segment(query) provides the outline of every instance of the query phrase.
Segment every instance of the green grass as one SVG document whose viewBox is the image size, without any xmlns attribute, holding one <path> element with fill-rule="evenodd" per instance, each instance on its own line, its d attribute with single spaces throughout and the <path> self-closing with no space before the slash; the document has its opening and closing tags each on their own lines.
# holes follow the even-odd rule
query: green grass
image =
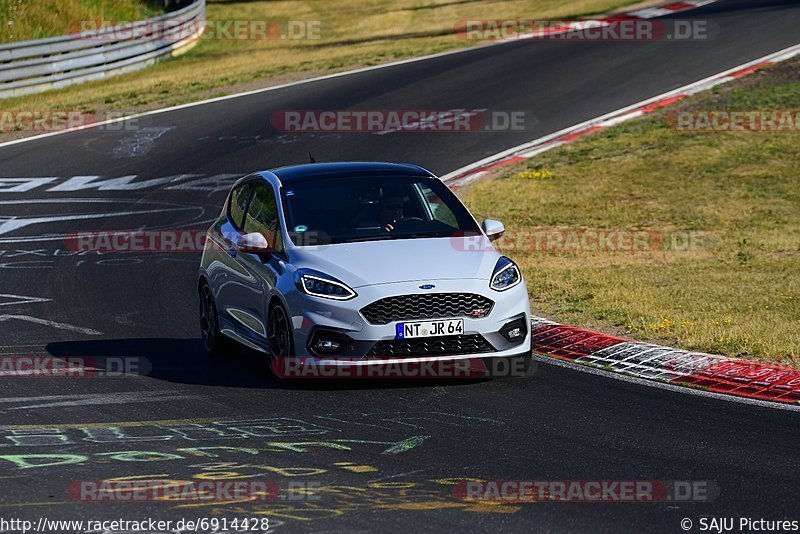
<svg viewBox="0 0 800 534">
<path fill-rule="evenodd" d="M 284 26 L 290 21 L 319 23 L 319 39 L 232 40 L 204 38 L 188 53 L 135 73 L 46 93 L 5 100 L 2 105 L 9 109 L 108 111 L 132 112 L 178 104 L 308 77 L 475 45 L 479 42 L 455 36 L 453 30 L 457 22 L 467 19 L 556 19 L 606 11 L 634 2 L 631 0 L 447 0 L 254 0 L 232 1 L 208 0 L 207 16 L 208 21 L 261 21 L 268 19 Z M 106 0 L 105 6 L 131 4 L 131 0 L 122 3 Z M 41 12 L 47 4 L 42 0 L 35 0 Z M 77 4 L 79 0 L 57 0 L 61 2 Z M 79 15 L 65 15 L 60 18 L 75 19 Z M 0 6 L 5 6 L 9 0 L 0 0 Z M 0 12 L 9 12 L 8 8 L 0 8 Z"/>
<path fill-rule="evenodd" d="M 155 3 L 149 3 L 142 0 L 0 0 L 0 43 L 19 41 L 62 35 L 81 26 L 82 21 L 101 21 L 105 20 L 126 21 L 139 20 L 153 16 L 159 13 Z"/>
<path fill-rule="evenodd" d="M 570 228 L 632 229 L 697 238 L 688 250 L 653 249 L 635 252 L 587 251 L 565 249 L 537 251 L 510 241 L 509 253 L 523 267 L 535 311 L 569 324 L 626 334 L 640 340 L 671 343 L 684 348 L 796 365 L 800 364 L 800 133 L 726 132 L 684 132 L 669 127 L 664 113 L 677 110 L 800 110 L 800 61 L 794 60 L 756 73 L 740 81 L 691 98 L 650 117 L 623 124 L 497 172 L 495 176 L 478 183 L 463 194 L 466 202 L 476 215 L 503 220 L 511 236 L 526 229 Z"/>
</svg>

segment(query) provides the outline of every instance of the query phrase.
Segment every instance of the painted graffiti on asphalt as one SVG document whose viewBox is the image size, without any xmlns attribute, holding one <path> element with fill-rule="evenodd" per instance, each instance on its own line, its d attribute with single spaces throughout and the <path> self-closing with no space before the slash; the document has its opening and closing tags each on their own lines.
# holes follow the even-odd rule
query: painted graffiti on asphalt
<svg viewBox="0 0 800 534">
<path fill-rule="evenodd" d="M 420 478 L 416 473 L 437 470 L 437 466 L 427 465 L 420 453 L 442 428 L 472 426 L 476 433 L 497 431 L 506 425 L 501 420 L 438 412 L 376 413 L 355 412 L 295 417 L 276 417 L 245 419 L 128 422 L 104 424 L 24 425 L 0 426 L 0 470 L 16 476 L 40 476 L 55 469 L 60 473 L 83 473 L 88 465 L 107 473 L 98 483 L 107 489 L 160 485 L 185 485 L 192 481 L 227 481 L 272 480 L 280 489 L 280 498 L 266 502 L 256 494 L 229 501 L 165 498 L 163 503 L 176 511 L 192 507 L 217 516 L 228 514 L 275 517 L 285 521 L 313 521 L 361 511 L 459 510 L 473 512 L 512 513 L 520 509 L 518 505 L 471 503 L 456 499 L 451 488 L 468 477 L 462 475 L 446 478 L 431 474 Z M 383 474 L 369 458 L 400 458 L 416 455 L 415 470 Z M 113 495 L 115 501 L 129 502 L 130 495 Z M 81 482 L 77 478 L 65 483 L 67 489 Z"/>
</svg>

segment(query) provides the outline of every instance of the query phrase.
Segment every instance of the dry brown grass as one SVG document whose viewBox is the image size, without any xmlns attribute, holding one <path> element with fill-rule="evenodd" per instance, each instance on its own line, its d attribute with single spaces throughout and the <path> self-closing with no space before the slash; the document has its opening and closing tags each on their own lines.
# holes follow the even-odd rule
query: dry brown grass
<svg viewBox="0 0 800 534">
<path fill-rule="evenodd" d="M 42 38 L 61 35 L 79 26 L 81 21 L 124 20 L 124 21 L 139 20 L 153 16 L 159 12 L 153 5 L 139 0 L 0 0 L 0 43 Z"/>
</svg>

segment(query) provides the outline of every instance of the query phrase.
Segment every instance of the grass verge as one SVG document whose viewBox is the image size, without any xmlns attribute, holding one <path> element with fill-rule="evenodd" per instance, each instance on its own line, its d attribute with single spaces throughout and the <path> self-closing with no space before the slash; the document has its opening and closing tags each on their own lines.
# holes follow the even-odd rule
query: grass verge
<svg viewBox="0 0 800 534">
<path fill-rule="evenodd" d="M 503 248 L 523 267 L 535 312 L 565 323 L 627 335 L 639 340 L 665 343 L 689 349 L 799 366 L 800 355 L 800 131 L 775 132 L 686 131 L 675 128 L 677 112 L 800 110 L 800 60 L 791 60 L 686 100 L 646 118 L 624 123 L 526 161 L 500 169 L 462 194 L 475 215 L 503 219 L 511 237 Z M 597 235 L 606 235 L 618 250 L 602 245 Z"/>
<path fill-rule="evenodd" d="M 140 20 L 154 16 L 161 12 L 156 1 L 129 0 L 0 0 L 0 43 L 5 43 L 64 35 L 80 27 L 80 21 L 111 21 L 116 20 L 125 21 Z"/>
</svg>

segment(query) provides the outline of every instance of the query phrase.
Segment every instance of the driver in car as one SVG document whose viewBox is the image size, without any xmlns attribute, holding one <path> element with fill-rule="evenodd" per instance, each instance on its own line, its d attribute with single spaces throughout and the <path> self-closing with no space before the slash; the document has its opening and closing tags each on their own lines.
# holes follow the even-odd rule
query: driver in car
<svg viewBox="0 0 800 534">
<path fill-rule="evenodd" d="M 390 232 L 394 231 L 396 224 L 404 218 L 403 194 L 399 190 L 391 189 L 379 189 L 373 198 L 377 197 L 377 202 L 374 200 L 362 207 L 354 218 L 352 225 L 355 229 L 380 229 L 381 231 Z"/>
<path fill-rule="evenodd" d="M 402 220 L 404 212 L 402 195 L 397 194 L 393 194 L 390 196 L 385 196 L 380 199 L 379 206 L 379 213 L 380 225 L 385 231 L 390 232 L 394 230 L 394 226 L 398 220 Z"/>
</svg>

